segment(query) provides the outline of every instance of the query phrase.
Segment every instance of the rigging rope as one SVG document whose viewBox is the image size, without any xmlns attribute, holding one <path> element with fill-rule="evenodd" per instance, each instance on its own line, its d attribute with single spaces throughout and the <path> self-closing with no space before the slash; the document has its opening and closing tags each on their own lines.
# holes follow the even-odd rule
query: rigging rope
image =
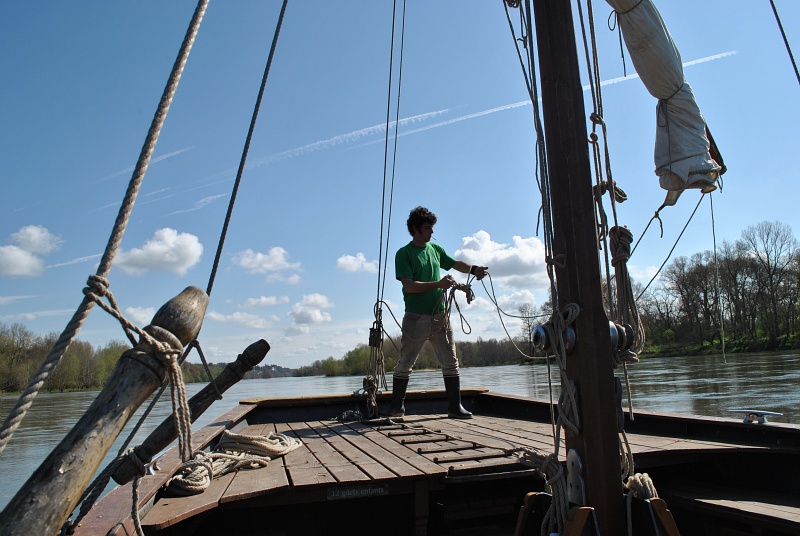
<svg viewBox="0 0 800 536">
<path fill-rule="evenodd" d="M 118 456 L 92 483 L 84 492 L 79 502 L 81 506 L 76 519 L 65 523 L 64 529 L 67 533 L 75 527 L 91 508 L 124 458 L 123 454 L 141 426 L 157 403 L 168 385 L 170 386 L 179 441 L 179 451 L 184 462 L 192 458 L 191 435 L 191 417 L 186 404 L 186 397 L 180 367 L 193 348 L 197 349 L 210 383 L 216 387 L 199 342 L 195 339 L 187 347 L 180 358 L 170 363 L 169 378 L 163 382 L 156 394 L 120 449 Z M 253 113 L 228 207 L 207 287 L 206 294 L 210 296 L 233 209 L 263 96 L 288 1 L 284 0 L 280 13 Z M 147 469 L 142 463 L 138 463 L 141 469 L 132 484 L 134 501 L 132 507 L 132 515 L 137 534 L 142 534 L 138 513 L 138 485 L 141 477 Z M 137 459 L 132 448 L 126 455 Z M 135 347 L 135 342 L 126 328 L 129 339 Z M 190 28 L 196 26 L 194 17 Z M 223 398 L 217 389 L 218 400 Z M 202 2 L 204 11 L 208 2 Z M 110 312 L 102 303 L 97 301 L 103 308 Z M 112 297 L 108 300 L 116 307 Z"/>
<path fill-rule="evenodd" d="M 786 48 L 795 73 L 797 80 L 800 85 L 800 71 L 799 71 L 796 63 L 790 46 L 780 18 L 776 8 L 774 0 L 770 0 L 770 2 L 776 21 L 778 25 Z"/>
<path fill-rule="evenodd" d="M 95 275 L 104 280 L 109 272 L 125 231 L 139 190 L 175 92 L 207 6 L 209 0 L 200 0 L 196 8 L 152 122 L 107 244 Z M 44 383 L 58 364 L 72 341 L 88 317 L 94 303 L 91 297 L 86 295 L 63 332 L 13 408 L 0 431 L 0 454 L 4 450 Z"/>
<path fill-rule="evenodd" d="M 554 236 L 549 177 L 542 123 L 539 110 L 538 83 L 535 76 L 533 31 L 530 0 L 523 2 L 508 2 L 504 4 L 511 32 L 517 51 L 534 113 L 534 127 L 536 131 L 536 169 L 537 181 L 542 197 L 540 216 L 544 227 L 543 234 L 545 247 L 547 272 L 550 283 L 550 299 L 554 309 L 551 318 L 553 351 L 558 365 L 561 390 L 558 401 L 558 418 L 555 414 L 551 403 L 551 415 L 554 426 L 553 456 L 557 461 L 560 445 L 560 434 L 562 425 L 572 434 L 581 428 L 575 400 L 575 386 L 566 373 L 566 346 L 563 334 L 568 324 L 573 322 L 579 310 L 575 304 L 570 304 L 564 312 L 557 310 L 559 301 L 556 283 L 555 265 L 564 261 L 554 255 Z M 568 509 L 566 494 L 555 491 L 566 488 L 563 471 L 552 476 L 548 475 L 548 484 L 553 491 L 553 500 L 546 516 L 542 529 L 561 533 L 566 523 L 566 513 Z M 523 30 L 523 40 L 527 61 L 523 59 L 507 7 L 520 7 L 520 26 Z M 553 384 L 549 384 L 551 401 L 553 397 Z"/>
<path fill-rule="evenodd" d="M 224 243 L 237 194 L 243 172 L 264 92 L 280 33 L 288 0 L 284 0 L 282 5 L 262 79 L 245 142 L 227 211 L 209 280 L 206 293 L 210 296 Z"/>
<path fill-rule="evenodd" d="M 723 362 L 726 362 L 725 340 L 724 331 L 724 311 L 722 305 L 722 295 L 719 289 L 720 287 L 719 264 L 717 256 L 717 248 L 713 202 L 713 196 L 709 195 L 713 244 L 716 290 L 716 298 L 718 309 L 718 313 L 720 317 L 720 336 L 722 351 Z"/>
<path fill-rule="evenodd" d="M 370 355 L 369 370 L 363 381 L 363 389 L 367 396 L 367 418 L 374 418 L 378 416 L 377 405 L 377 393 L 380 388 L 387 389 L 385 373 L 385 357 L 383 351 L 383 338 L 384 332 L 382 316 L 382 308 L 388 270 L 389 246 L 396 164 L 401 95 L 405 24 L 406 4 L 403 0 L 400 33 L 398 83 L 395 107 L 394 136 L 391 174 L 388 195 L 388 209 L 387 205 L 387 183 L 391 118 L 391 107 L 394 69 L 395 37 L 397 21 L 397 0 L 393 4 L 392 29 L 390 43 L 390 55 L 384 150 L 383 183 L 381 201 L 381 216 L 379 245 L 377 295 L 373 311 L 375 320 L 371 329 L 369 339 Z M 384 235 L 384 222 L 387 229 Z"/>
</svg>

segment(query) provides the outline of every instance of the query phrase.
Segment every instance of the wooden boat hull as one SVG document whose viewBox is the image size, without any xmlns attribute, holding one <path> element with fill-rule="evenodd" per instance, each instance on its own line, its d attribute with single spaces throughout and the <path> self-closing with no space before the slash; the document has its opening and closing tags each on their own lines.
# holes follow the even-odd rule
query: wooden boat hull
<svg viewBox="0 0 800 536">
<path fill-rule="evenodd" d="M 476 415 L 471 421 L 447 419 L 444 391 L 410 392 L 406 399 L 407 415 L 401 424 L 342 422 L 335 418 L 359 409 L 364 400 L 354 395 L 243 400 L 241 404 L 194 434 L 195 448 L 211 449 L 224 429 L 247 434 L 285 433 L 300 438 L 303 446 L 263 468 L 224 475 L 202 494 L 189 497 L 168 497 L 160 490 L 180 464 L 176 447 L 163 454 L 156 474 L 141 478 L 139 511 L 146 534 L 308 534 L 319 530 L 331 535 L 379 526 L 381 534 L 514 534 L 526 493 L 544 491 L 544 483 L 534 470 L 520 463 L 514 450 L 522 447 L 552 452 L 551 410 L 546 401 L 496 394 L 479 388 L 463 391 L 464 404 Z M 638 472 L 648 472 L 683 534 L 796 534 L 800 528 L 800 493 L 796 480 L 800 450 L 800 426 L 776 424 L 760 425 L 731 420 L 639 412 L 625 427 Z M 98 502 L 74 534 L 133 534 L 130 485 L 118 487 Z M 388 401 L 385 392 L 378 401 Z"/>
</svg>

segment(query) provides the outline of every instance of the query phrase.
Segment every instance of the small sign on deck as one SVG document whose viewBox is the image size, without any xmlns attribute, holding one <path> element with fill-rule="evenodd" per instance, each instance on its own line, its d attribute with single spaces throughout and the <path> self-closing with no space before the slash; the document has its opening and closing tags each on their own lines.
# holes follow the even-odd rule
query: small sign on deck
<svg viewBox="0 0 800 536">
<path fill-rule="evenodd" d="M 332 488 L 327 490 L 327 499 L 332 500 L 349 499 L 370 497 L 388 495 L 388 485 L 371 485 L 369 486 L 362 486 L 342 487 Z"/>
</svg>

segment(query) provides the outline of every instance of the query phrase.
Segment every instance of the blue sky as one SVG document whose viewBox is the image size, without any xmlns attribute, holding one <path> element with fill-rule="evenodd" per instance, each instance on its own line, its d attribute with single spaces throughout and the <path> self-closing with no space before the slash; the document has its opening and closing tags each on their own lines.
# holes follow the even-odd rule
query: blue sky
<svg viewBox="0 0 800 536">
<path fill-rule="evenodd" d="M 200 340 L 210 361 L 230 361 L 253 341 L 264 337 L 273 347 L 266 361 L 293 368 L 342 353 L 367 340 L 377 293 L 392 2 L 290 1 Z M 153 115 L 194 8 L 192 1 L 147 2 L 4 2 L 0 4 L 0 175 L 0 322 L 20 322 L 38 334 L 63 330 L 82 298 L 81 289 L 99 261 Z M 497 297 L 505 311 L 514 312 L 524 302 L 542 303 L 547 288 L 541 239 L 536 226 L 540 200 L 534 178 L 532 115 L 501 2 L 408 2 L 393 211 L 387 248 L 392 252 L 384 296 L 394 314 L 402 317 L 402 297 L 392 269 L 393 252 L 409 240 L 404 222 L 411 208 L 423 204 L 438 214 L 436 241 L 461 259 L 490 266 Z M 281 2 L 273 1 L 211 2 L 157 146 L 109 280 L 123 313 L 143 327 L 160 305 L 189 285 L 206 286 Z M 657 4 L 683 57 L 686 76 L 728 166 L 723 191 L 713 194 L 717 242 L 736 240 L 747 226 L 766 220 L 783 220 L 799 234 L 797 149 L 800 145 L 800 90 L 768 1 L 670 1 Z M 595 1 L 605 111 L 614 177 L 630 199 L 619 207 L 619 218 L 638 238 L 665 196 L 652 169 L 656 102 L 635 75 L 626 52 L 628 78 L 624 78 L 617 34 L 607 30 L 608 5 Z M 664 236 L 651 227 L 629 264 L 634 277 L 643 284 L 663 261 L 700 195 L 690 192 L 662 214 Z M 484 289 L 478 286 L 476 302 L 460 304 L 472 332 L 460 339 L 503 338 L 504 332 Z M 672 257 L 712 249 L 711 213 L 707 196 Z M 99 344 L 124 337 L 117 324 L 97 307 L 77 338 Z M 800 4 L 789 0 L 775 1 L 795 54 L 800 53 Z M 386 310 L 383 317 L 390 333 L 399 332 Z M 512 336 L 520 332 L 516 320 L 504 319 Z"/>
</svg>

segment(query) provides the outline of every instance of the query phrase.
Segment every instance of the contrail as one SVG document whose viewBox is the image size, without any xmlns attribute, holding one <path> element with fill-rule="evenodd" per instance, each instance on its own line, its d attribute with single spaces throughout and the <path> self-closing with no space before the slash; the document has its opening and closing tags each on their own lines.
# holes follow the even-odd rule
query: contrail
<svg viewBox="0 0 800 536">
<path fill-rule="evenodd" d="M 149 164 L 151 165 L 172 157 L 184 153 L 193 149 L 193 147 L 185 147 L 187 148 L 180 149 L 151 159 Z M 93 183 L 94 184 L 122 175 L 129 174 L 135 169 L 135 165 L 131 165 L 119 171 L 95 180 Z"/>
<path fill-rule="evenodd" d="M 102 254 L 95 254 L 78 258 L 65 262 L 46 266 L 47 269 L 60 267 L 67 266 L 80 263 L 89 261 L 95 259 L 100 258 Z"/>
<path fill-rule="evenodd" d="M 366 137 L 386 132 L 387 125 L 381 124 L 339 135 L 261 158 L 248 163 L 246 168 L 250 169 L 340 145 L 348 144 Z M 405 136 L 504 111 L 532 104 L 529 100 L 525 100 L 480 111 L 410 130 L 400 132 L 397 136 Z M 416 123 L 446 114 L 452 110 L 449 108 L 421 114 L 390 123 L 388 128 L 394 127 L 396 123 L 402 126 Z M 683 63 L 684 67 L 700 64 L 735 55 L 737 51 L 730 51 L 706 57 Z M 639 78 L 638 74 L 634 73 L 628 76 L 610 79 L 601 82 L 601 87 Z M 206 180 L 224 176 L 228 176 L 224 180 L 215 182 L 227 182 L 233 179 L 229 175 L 236 170 L 227 170 L 206 178 Z M 371 145 L 381 140 L 369 140 L 360 146 Z M 190 209 L 178 212 L 186 212 L 202 208 L 206 203 Z M 161 159 L 188 150 L 188 148 L 165 156 Z M 150 203 L 162 200 L 164 197 L 145 201 Z M 583 90 L 588 90 L 590 86 L 584 86 Z M 172 194 L 165 197 L 170 197 L 176 194 Z M 204 201 L 211 199 L 207 197 Z"/>
<path fill-rule="evenodd" d="M 358 140 L 364 137 L 385 132 L 387 127 L 384 123 L 354 131 L 285 151 L 256 160 L 251 164 L 246 167 L 256 167 L 331 147 Z M 422 121 L 448 113 L 451 109 L 445 109 L 417 115 L 394 122 L 389 123 L 390 130 L 397 123 L 401 126 Z"/>
<path fill-rule="evenodd" d="M 687 67 L 708 62 L 727 57 L 737 54 L 737 51 L 729 51 L 723 53 L 702 58 L 683 63 L 682 66 Z M 633 74 L 627 76 L 610 79 L 601 82 L 600 86 L 605 86 L 622 82 L 627 80 L 640 78 L 638 74 L 634 72 Z M 590 86 L 582 86 L 585 91 L 590 88 Z"/>
<path fill-rule="evenodd" d="M 397 136 L 404 136 L 421 132 L 440 127 L 471 119 L 531 104 L 530 100 L 525 100 L 514 103 L 496 107 L 482 111 L 469 114 L 419 128 L 400 132 Z M 736 51 L 727 52 L 702 58 L 684 63 L 683 66 L 686 67 L 711 61 L 735 55 Z M 639 78 L 639 74 L 634 74 L 624 77 L 613 78 L 605 81 L 601 81 L 601 86 L 605 86 L 625 81 Z M 378 142 L 373 140 L 362 145 L 370 145 Z M 590 89 L 590 86 L 583 86 L 584 91 Z"/>
</svg>

